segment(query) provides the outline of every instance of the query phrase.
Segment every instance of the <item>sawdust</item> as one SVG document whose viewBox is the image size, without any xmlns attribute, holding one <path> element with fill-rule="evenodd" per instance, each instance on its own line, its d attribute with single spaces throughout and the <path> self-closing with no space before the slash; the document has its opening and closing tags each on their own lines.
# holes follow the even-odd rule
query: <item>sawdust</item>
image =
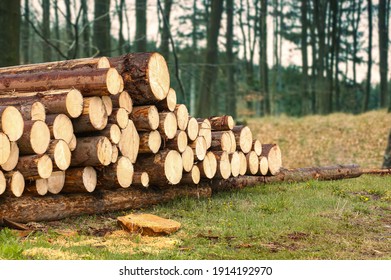
<svg viewBox="0 0 391 280">
<path fill-rule="evenodd" d="M 29 249 L 28 249 L 22 252 L 23 256 L 27 259 L 35 259 L 56 260 L 78 260 L 83 258 L 83 255 L 79 255 L 74 253 L 63 251 L 56 249 L 47 248 L 41 247 L 37 247 Z"/>
<path fill-rule="evenodd" d="M 254 138 L 259 139 L 264 143 L 278 143 L 281 149 L 283 158 L 283 166 L 287 168 L 295 168 L 312 166 L 356 163 L 365 168 L 378 168 L 382 165 L 384 151 L 386 147 L 388 135 L 391 128 L 391 114 L 387 114 L 385 110 L 371 111 L 360 115 L 356 115 L 337 113 L 326 116 L 309 116 L 301 118 L 295 118 L 283 116 L 252 119 L 247 120 L 247 124 L 251 128 Z"/>
</svg>

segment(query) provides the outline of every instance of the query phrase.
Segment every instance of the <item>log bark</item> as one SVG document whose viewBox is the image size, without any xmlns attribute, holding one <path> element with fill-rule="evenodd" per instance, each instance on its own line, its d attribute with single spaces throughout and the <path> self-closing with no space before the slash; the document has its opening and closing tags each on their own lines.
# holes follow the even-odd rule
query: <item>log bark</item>
<svg viewBox="0 0 391 280">
<path fill-rule="evenodd" d="M 97 174 L 94 168 L 90 166 L 80 167 L 67 169 L 65 172 L 65 180 L 64 185 L 60 193 L 76 193 L 89 192 L 89 193 L 94 191 L 97 185 Z"/>
<path fill-rule="evenodd" d="M 134 209 L 147 208 L 159 204 L 168 202 L 174 199 L 183 197 L 206 198 L 211 196 L 211 190 L 210 186 L 197 187 L 195 186 L 172 186 L 174 187 L 160 189 L 152 188 L 134 188 L 110 190 L 96 190 L 92 193 L 71 194 L 63 195 L 49 195 L 42 197 L 34 197 L 28 196 L 20 198 L 13 198 L 5 199 L 0 196 L 0 224 L 2 225 L 5 218 L 22 223 L 59 220 L 65 218 L 91 214 L 100 214 L 108 212 L 119 211 L 130 209 Z"/>
<path fill-rule="evenodd" d="M 163 138 L 163 143 L 162 147 L 167 149 L 176 150 L 181 153 L 184 152 L 188 144 L 188 137 L 185 131 L 181 130 L 177 130 L 177 132 L 174 138 L 170 139 L 169 139 L 166 137 Z"/>
<path fill-rule="evenodd" d="M 20 113 L 24 121 L 25 120 L 40 120 L 45 121 L 46 115 L 45 109 L 42 103 L 38 102 L 34 102 L 33 104 L 18 104 L 6 105 L 6 103 L 1 103 L 2 99 L 0 99 L 0 111 L 2 112 L 7 108 L 5 107 L 11 106 L 15 107 Z"/>
<path fill-rule="evenodd" d="M 130 53 L 122 56 L 123 57 L 111 58 L 109 59 L 112 66 L 116 68 L 123 77 L 124 85 L 124 89 L 129 92 L 135 105 L 141 105 L 155 103 L 166 98 L 170 87 L 170 77 L 168 68 L 164 57 L 157 53 Z"/>
<path fill-rule="evenodd" d="M 0 76 L 0 92 L 23 92 L 46 91 L 53 89 L 66 89 L 75 88 L 81 91 L 84 96 L 100 96 L 113 94 L 114 95 L 120 92 L 122 82 L 123 82 L 121 77 L 115 69 L 112 68 L 108 69 L 80 69 L 72 71 L 61 70 L 57 71 L 38 72 L 14 74 L 5 74 Z"/>
<path fill-rule="evenodd" d="M 7 135 L 1 132 L 0 133 L 0 164 L 5 164 L 8 160 L 10 156 L 11 152 L 11 143 L 8 138 Z"/>
<path fill-rule="evenodd" d="M 96 96 L 84 98 L 83 109 L 82 114 L 79 118 L 72 119 L 72 123 L 74 128 L 74 133 L 88 132 L 92 132 L 97 130 L 101 130 L 105 128 L 108 122 L 108 115 L 104 104 L 102 98 Z"/>
<path fill-rule="evenodd" d="M 133 102 L 128 92 L 127 91 L 123 91 L 119 94 L 115 95 L 111 95 L 112 104 L 113 108 L 124 108 L 127 112 L 129 114 L 132 112 L 133 108 Z"/>
<path fill-rule="evenodd" d="M 76 149 L 72 153 L 71 162 L 71 166 L 75 167 L 78 166 L 106 166 L 111 163 L 112 153 L 112 145 L 110 141 L 107 137 L 101 136 L 92 136 L 90 137 L 79 137 Z"/>
<path fill-rule="evenodd" d="M 125 156 L 130 159 L 133 164 L 136 162 L 138 156 L 140 143 L 140 138 L 135 126 L 134 125 L 133 121 L 129 120 L 128 119 L 128 124 L 126 128 L 122 130 L 121 138 L 119 143 L 118 146 L 119 150 L 123 156 Z"/>
<path fill-rule="evenodd" d="M 129 119 L 129 115 L 126 109 L 124 108 L 117 108 L 113 109 L 112 113 L 108 118 L 108 123 L 113 124 L 117 124 L 121 129 L 125 129 L 128 124 Z"/>
<path fill-rule="evenodd" d="M 245 153 L 249 153 L 251 150 L 253 144 L 253 140 L 252 133 L 249 127 L 247 126 L 235 126 L 232 130 L 233 134 L 234 133 L 237 146 L 236 148 L 241 150 Z"/>
<path fill-rule="evenodd" d="M 190 141 L 195 141 L 198 136 L 199 132 L 199 126 L 197 121 L 194 117 L 190 117 L 188 122 L 187 129 L 186 129 L 188 137 Z"/>
<path fill-rule="evenodd" d="M 177 119 L 174 113 L 172 112 L 161 112 L 163 113 L 159 113 L 159 124 L 157 130 L 161 133 L 162 137 L 165 137 L 169 139 L 173 139 L 175 137 L 177 130 Z"/>
<path fill-rule="evenodd" d="M 138 131 L 150 131 L 155 130 L 158 128 L 159 124 L 159 114 L 157 109 L 156 106 L 152 105 L 149 105 L 145 106 L 137 106 L 133 107 L 132 113 L 130 114 L 130 118 L 134 123 Z"/>
<path fill-rule="evenodd" d="M 102 130 L 96 131 L 96 130 L 92 132 L 88 130 L 86 131 L 77 132 L 77 136 L 80 137 L 87 137 L 92 135 L 97 136 L 104 136 L 108 138 L 113 144 L 118 144 L 121 138 L 121 134 L 122 134 L 120 127 L 116 124 L 109 124 Z"/>
<path fill-rule="evenodd" d="M 51 139 L 59 139 L 63 140 L 67 143 L 70 143 L 72 139 L 74 134 L 74 130 L 73 125 L 71 119 L 64 114 L 60 114 L 56 115 L 47 115 L 46 119 L 46 123 L 48 126 L 50 131 L 50 135 Z"/>
<path fill-rule="evenodd" d="M 211 124 L 211 129 L 215 131 L 219 131 L 224 130 L 224 131 L 233 129 L 235 124 L 233 117 L 228 115 L 224 115 L 222 116 L 218 116 L 210 117 L 208 118 Z"/>
<path fill-rule="evenodd" d="M 174 112 L 175 109 L 177 104 L 177 96 L 175 90 L 172 88 L 170 88 L 168 93 L 166 97 L 162 100 L 156 103 L 155 105 L 159 111 L 167 111 Z"/>
<path fill-rule="evenodd" d="M 187 108 L 186 105 L 182 104 L 177 104 L 174 111 L 177 121 L 178 129 L 185 131 L 187 127 L 189 118 L 189 113 Z"/>
<path fill-rule="evenodd" d="M 133 179 L 134 167 L 131 161 L 127 157 L 121 156 L 117 162 L 109 166 L 102 168 L 97 169 L 97 182 L 99 188 L 128 188 L 132 183 Z"/>
<path fill-rule="evenodd" d="M 305 182 L 311 180 L 317 180 L 321 181 L 332 180 L 338 180 L 352 178 L 356 178 L 364 174 L 359 166 L 354 164 L 352 165 L 338 165 L 328 166 L 312 167 L 293 169 L 281 169 L 280 173 L 275 176 L 242 176 L 235 178 L 230 178 L 226 180 L 214 180 L 210 185 L 213 191 L 213 192 L 224 191 L 229 191 L 241 189 L 248 187 L 271 183 L 290 182 Z M 201 186 L 205 183 L 201 182 Z"/>
<path fill-rule="evenodd" d="M 49 178 L 52 173 L 53 169 L 53 163 L 49 156 L 45 154 L 46 155 L 34 155 L 20 156 L 17 164 L 15 168 L 17 170 L 26 178 L 37 178 L 38 176 L 41 178 Z"/>
<path fill-rule="evenodd" d="M 262 147 L 262 153 L 261 155 L 266 157 L 268 160 L 269 172 L 267 172 L 271 175 L 276 175 L 279 171 L 282 166 L 281 150 L 277 144 L 263 144 Z"/>
<path fill-rule="evenodd" d="M 135 168 L 136 171 L 141 171 L 148 170 L 148 174 L 150 178 L 150 183 L 154 185 L 174 185 L 179 183 L 182 177 L 183 169 L 183 165 L 182 158 L 180 153 L 174 150 L 160 150 L 157 154 L 153 155 L 144 155 L 138 158 Z"/>
<path fill-rule="evenodd" d="M 156 130 L 149 132 L 141 132 L 139 135 L 140 138 L 139 151 L 140 154 L 146 154 L 151 153 L 156 154 L 159 150 L 162 144 L 162 141 L 160 133 Z"/>
<path fill-rule="evenodd" d="M 21 137 L 23 133 L 24 123 L 23 118 L 21 114 L 17 108 L 13 106 L 6 106 L 0 108 L 1 121 L 0 124 L 0 131 L 4 132 L 8 137 L 10 141 L 16 141 Z"/>
<path fill-rule="evenodd" d="M 44 72 L 54 70 L 52 71 L 65 70 L 71 70 L 82 69 L 84 68 L 89 69 L 110 68 L 110 64 L 109 60 L 105 57 L 99 57 L 95 58 L 84 58 L 69 60 L 50 62 L 31 64 L 20 65 L 0 68 L 0 74 L 16 74 L 25 73 Z"/>
<path fill-rule="evenodd" d="M 44 154 L 46 152 L 50 142 L 50 131 L 48 126 L 45 122 L 41 121 L 25 121 L 24 127 L 24 131 L 20 139 L 17 141 L 19 149 L 19 153 L 22 155 L 40 154 Z"/>
</svg>

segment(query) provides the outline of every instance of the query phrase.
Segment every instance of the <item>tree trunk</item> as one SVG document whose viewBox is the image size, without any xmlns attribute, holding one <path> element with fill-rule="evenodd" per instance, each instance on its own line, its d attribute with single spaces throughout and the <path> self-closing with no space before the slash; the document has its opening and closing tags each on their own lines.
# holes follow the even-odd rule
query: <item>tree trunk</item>
<svg viewBox="0 0 391 280">
<path fill-rule="evenodd" d="M 43 12 L 42 29 L 42 34 L 44 38 L 50 41 L 50 1 L 48 0 L 43 0 L 42 5 Z M 44 41 L 43 40 L 42 45 L 43 61 L 51 61 L 52 57 L 51 56 L 51 47 L 46 45 L 48 44 Z"/>
<path fill-rule="evenodd" d="M 267 4 L 267 0 L 261 0 L 261 9 L 260 32 L 260 71 L 260 84 L 262 95 L 264 96 L 264 100 L 262 101 L 263 107 L 263 113 L 269 116 L 270 112 L 270 101 L 268 81 L 268 67 L 267 56 L 268 58 L 267 49 L 267 8 L 268 10 Z"/>
<path fill-rule="evenodd" d="M 93 39 L 95 47 L 97 48 L 100 56 L 111 56 L 111 39 L 110 30 L 111 26 L 110 19 L 110 0 L 95 0 L 94 20 L 93 33 L 94 31 Z"/>
<path fill-rule="evenodd" d="M 307 31 L 308 27 L 307 12 L 308 14 L 307 3 L 308 0 L 301 0 L 301 21 L 302 25 L 301 36 L 301 43 L 302 65 L 302 83 L 303 97 L 301 107 L 302 110 L 301 115 L 307 115 L 311 113 L 311 99 L 309 94 L 308 81 L 308 50 L 307 52 L 308 44 L 307 42 L 308 38 Z"/>
<path fill-rule="evenodd" d="M 4 0 L 0 2 L 0 44 L 1 48 L 0 57 L 0 67 L 6 66 L 15 65 L 19 64 L 20 25 L 20 0 Z"/>
<path fill-rule="evenodd" d="M 91 55 L 91 31 L 90 24 L 88 18 L 88 11 L 87 0 L 81 0 L 82 16 L 82 28 L 84 29 L 83 34 L 83 53 L 85 57 L 90 57 Z"/>
<path fill-rule="evenodd" d="M 373 32 L 372 5 L 372 0 L 368 0 L 367 8 L 368 18 L 368 52 L 367 50 L 368 58 L 367 69 L 366 86 L 365 90 L 364 97 L 362 112 L 368 111 L 369 107 L 369 101 L 371 90 L 372 68 L 372 42 Z"/>
<path fill-rule="evenodd" d="M 136 0 L 136 25 L 135 44 L 135 48 L 136 52 L 146 52 L 147 50 L 147 0 Z"/>
<path fill-rule="evenodd" d="M 233 42 L 234 31 L 233 33 L 234 19 L 234 0 L 227 0 L 226 4 L 227 18 L 226 44 L 227 69 L 227 101 L 226 103 L 227 113 L 231 115 L 236 119 L 236 106 L 237 102 L 236 97 L 235 68 L 234 59 L 235 57 L 233 52 L 234 50 Z"/>
<path fill-rule="evenodd" d="M 164 5 L 163 18 L 164 16 L 163 23 L 163 28 L 161 32 L 161 37 L 160 52 L 167 61 L 169 60 L 169 47 L 170 27 L 170 17 L 172 2 L 174 1 L 170 0 L 164 0 Z"/>
<path fill-rule="evenodd" d="M 389 30 L 388 32 L 387 5 L 387 0 L 379 0 L 379 17 L 378 21 L 379 51 L 379 59 L 380 81 L 380 107 L 384 108 L 387 106 L 388 84 L 388 36 Z"/>
<path fill-rule="evenodd" d="M 212 115 L 213 110 L 212 107 L 218 104 L 212 104 L 212 88 L 214 83 L 217 78 L 217 73 L 216 68 L 218 60 L 218 38 L 223 8 L 223 0 L 216 0 L 212 2 L 212 5 L 207 34 L 207 42 L 205 62 L 204 68 L 203 66 L 201 83 L 199 97 L 199 102 L 197 111 L 196 115 L 200 117 L 206 117 Z"/>
<path fill-rule="evenodd" d="M 24 3 L 24 12 L 23 19 L 24 17 L 23 24 L 23 32 L 21 35 L 22 42 L 21 42 L 23 50 L 22 51 L 22 64 L 26 64 L 30 62 L 30 22 L 29 24 L 30 18 L 30 9 L 29 0 L 25 0 Z"/>
</svg>

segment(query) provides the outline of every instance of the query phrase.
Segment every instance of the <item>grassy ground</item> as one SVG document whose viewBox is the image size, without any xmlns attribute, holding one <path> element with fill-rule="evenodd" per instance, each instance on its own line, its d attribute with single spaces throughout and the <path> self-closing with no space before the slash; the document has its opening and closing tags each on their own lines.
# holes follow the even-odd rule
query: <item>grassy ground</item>
<svg viewBox="0 0 391 280">
<path fill-rule="evenodd" d="M 0 231 L 0 259 L 274 259 L 391 259 L 391 177 L 367 176 L 358 178 L 331 182 L 312 182 L 275 184 L 246 188 L 240 191 L 214 194 L 210 199 L 182 199 L 151 208 L 138 210 L 133 212 L 151 213 L 180 222 L 182 226 L 178 233 L 165 237 L 146 237 L 121 231 L 116 222 L 116 217 L 133 211 L 68 219 L 55 222 L 29 224 L 30 231 L 17 231 L 5 229 Z M 351 116 L 310 117 L 301 120 L 285 118 L 260 120 L 257 127 L 252 119 L 248 124 L 261 133 L 270 123 L 274 124 L 269 137 L 281 144 L 287 168 L 353 162 L 369 167 L 379 166 L 388 131 L 383 123 L 388 121 L 389 116 L 382 112 L 377 112 L 355 117 Z M 370 143 L 379 133 L 377 128 L 381 123 L 384 127 L 383 144 L 376 142 Z M 352 123 L 366 126 L 355 131 Z M 329 158 L 332 152 L 336 152 L 334 161 Z M 315 148 L 319 152 L 315 153 L 308 148 Z M 349 137 L 344 143 L 341 137 Z M 290 159 L 295 154 L 297 160 Z M 318 125 L 311 125 L 316 120 Z M 352 135 L 357 140 L 351 141 Z M 281 138 L 285 134 L 290 137 Z M 370 127 L 376 128 L 369 132 Z M 299 130 L 306 134 L 300 135 Z"/>
</svg>

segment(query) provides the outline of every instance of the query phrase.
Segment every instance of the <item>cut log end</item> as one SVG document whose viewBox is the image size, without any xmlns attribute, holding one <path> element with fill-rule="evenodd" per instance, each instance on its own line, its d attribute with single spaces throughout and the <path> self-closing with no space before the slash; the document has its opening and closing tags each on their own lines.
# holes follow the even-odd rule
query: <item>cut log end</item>
<svg viewBox="0 0 391 280">
<path fill-rule="evenodd" d="M 167 95 L 169 91 L 170 87 L 170 76 L 168 67 L 166 61 L 163 56 L 158 53 L 151 54 L 148 64 L 148 78 L 152 94 L 155 96 L 156 100 L 163 100 Z"/>
<path fill-rule="evenodd" d="M 135 126 L 132 120 L 128 120 L 128 124 L 126 128 L 122 131 L 121 139 L 118 145 L 118 147 L 122 155 L 127 157 L 130 159 L 132 163 L 135 163 L 139 152 L 140 140 L 140 138 Z"/>
<path fill-rule="evenodd" d="M 89 99 L 88 110 L 89 118 L 92 125 L 96 130 L 103 130 L 106 126 L 108 122 L 108 114 L 107 114 L 105 105 L 101 97 L 92 97 Z"/>
<path fill-rule="evenodd" d="M 35 190 L 38 195 L 43 196 L 47 194 L 48 192 L 48 180 L 46 179 L 40 178 L 42 179 L 36 179 L 35 184 Z"/>
<path fill-rule="evenodd" d="M 212 152 L 208 152 L 205 157 L 203 161 L 198 162 L 197 166 L 199 167 L 201 175 L 201 177 L 205 177 L 209 179 L 212 179 L 215 175 L 217 171 L 217 162 L 216 157 Z"/>
<path fill-rule="evenodd" d="M 73 125 L 71 120 L 64 114 L 60 114 L 55 117 L 52 128 L 52 132 L 54 139 L 59 139 L 63 140 L 67 143 L 71 142 L 73 135 L 74 131 L 73 130 Z"/>
<path fill-rule="evenodd" d="M 207 144 L 205 138 L 202 136 L 198 136 L 200 137 L 197 137 L 196 141 L 190 144 L 194 150 L 196 159 L 201 161 L 204 160 L 205 157 L 207 152 Z"/>
<path fill-rule="evenodd" d="M 10 178 L 10 189 L 12 193 L 15 197 L 21 197 L 24 191 L 25 187 L 25 179 L 23 175 L 18 171 L 14 171 L 16 172 L 13 172 Z"/>
<path fill-rule="evenodd" d="M 121 76 L 115 68 L 110 68 L 107 73 L 106 79 L 106 83 L 107 89 L 110 94 L 115 95 L 119 93 L 123 90 L 123 81 Z"/>
<path fill-rule="evenodd" d="M 128 158 L 123 156 L 118 160 L 116 174 L 119 185 L 123 188 L 128 188 L 132 183 L 134 171 L 134 168 L 132 162 Z"/>
<path fill-rule="evenodd" d="M 167 109 L 172 112 L 174 111 L 177 104 L 177 96 L 175 90 L 172 88 L 170 88 L 166 98 L 166 101 Z"/>
<path fill-rule="evenodd" d="M 258 155 L 256 156 L 260 156 L 262 153 L 262 144 L 259 140 L 255 140 L 253 141 L 253 145 L 252 150 Z"/>
<path fill-rule="evenodd" d="M 7 108 L 2 112 L 1 119 L 1 128 L 3 132 L 7 135 L 10 141 L 17 141 L 22 136 L 24 128 L 24 123 L 22 115 L 19 111 L 18 109 L 13 106 L 7 106 Z"/>
<path fill-rule="evenodd" d="M 231 174 L 234 178 L 235 177 L 239 176 L 241 167 L 241 161 L 240 156 L 238 152 L 235 152 L 229 155 L 230 159 L 231 167 Z"/>
<path fill-rule="evenodd" d="M 175 112 L 174 110 L 176 116 L 178 128 L 183 131 L 186 130 L 188 123 L 189 117 L 189 113 L 187 107 L 183 104 L 178 104 L 177 106 L 176 104 Z"/>
<path fill-rule="evenodd" d="M 259 170 L 261 175 L 267 175 L 269 168 L 268 159 L 266 157 L 262 156 L 259 159 L 260 164 L 260 168 Z"/>
<path fill-rule="evenodd" d="M 44 105 L 40 102 L 36 101 L 38 102 L 34 102 L 31 106 L 31 120 L 36 120 L 45 121 L 46 119 L 46 111 Z"/>
<path fill-rule="evenodd" d="M 56 172 L 52 172 L 51 176 L 47 179 L 48 187 L 48 192 L 52 194 L 59 194 L 62 190 L 64 186 L 65 182 L 65 172 L 63 171 L 54 171 Z"/>
<path fill-rule="evenodd" d="M 0 169 L 0 195 L 1 195 L 5 192 L 7 183 L 6 180 L 6 179 L 3 172 Z"/>
<path fill-rule="evenodd" d="M 252 133 L 249 127 L 246 126 L 242 128 L 239 135 L 240 135 L 239 141 L 237 141 L 241 150 L 245 153 L 249 153 L 251 150 L 253 142 Z"/>
<path fill-rule="evenodd" d="M 146 189 L 149 185 L 149 176 L 147 172 L 134 172 L 133 176 L 133 180 L 132 185 L 145 187 Z"/>
<path fill-rule="evenodd" d="M 207 149 L 208 149 L 211 147 L 212 139 L 211 124 L 209 120 L 208 119 L 204 119 L 199 125 L 199 136 L 203 136 L 205 138 Z"/>
<path fill-rule="evenodd" d="M 113 144 L 118 144 L 121 138 L 121 130 L 119 126 L 115 124 L 112 124 L 110 127 L 109 136 L 110 134 L 110 139 Z"/>
<path fill-rule="evenodd" d="M 247 162 L 246 155 L 241 151 L 239 151 L 238 154 L 239 154 L 240 162 L 240 169 L 239 174 L 242 175 L 242 176 L 246 174 L 247 170 Z"/>
<path fill-rule="evenodd" d="M 168 139 L 172 139 L 175 137 L 177 130 L 177 119 L 174 113 L 170 112 L 168 113 L 164 113 L 165 115 L 163 122 L 159 127 L 167 137 Z"/>
<path fill-rule="evenodd" d="M 109 165 L 111 163 L 112 155 L 112 145 L 110 141 L 107 137 L 101 137 L 101 139 L 99 139 L 97 146 L 97 156 L 101 164 L 105 166 Z"/>
<path fill-rule="evenodd" d="M 199 126 L 197 121 L 194 117 L 190 117 L 187 126 L 187 134 L 190 141 L 192 141 L 196 140 L 197 137 L 199 132 Z"/>
<path fill-rule="evenodd" d="M 257 173 L 259 169 L 259 161 L 258 157 L 254 151 L 250 151 L 246 156 L 247 164 L 247 172 L 245 172 L 249 175 L 253 175 L 257 174 Z"/>
<path fill-rule="evenodd" d="M 44 155 L 38 159 L 37 165 L 38 173 L 41 178 L 48 178 L 51 176 L 53 169 L 53 163 L 51 159 L 48 155 Z"/>
<path fill-rule="evenodd" d="M 129 114 L 132 112 L 133 108 L 133 102 L 128 92 L 124 91 L 123 91 L 119 94 L 118 101 L 118 107 L 120 108 L 124 108 L 128 113 Z"/>
<path fill-rule="evenodd" d="M 156 130 L 149 132 L 148 142 L 148 146 L 152 153 L 157 153 L 159 150 L 161 146 L 162 141 L 160 133 Z"/>
<path fill-rule="evenodd" d="M 183 165 L 183 169 L 185 172 L 189 172 L 192 170 L 194 163 L 194 153 L 193 149 L 189 146 L 186 146 L 185 150 L 181 153 Z"/>
<path fill-rule="evenodd" d="M 217 163 L 217 169 L 216 176 L 217 178 L 228 179 L 231 175 L 231 165 L 228 153 L 226 152 L 220 152 L 222 153 L 218 156 Z"/>
<path fill-rule="evenodd" d="M 280 170 L 282 166 L 281 150 L 277 144 L 266 144 L 262 145 L 263 152 L 262 150 L 262 156 L 264 156 L 267 158 L 269 167 L 269 171 L 271 175 L 276 175 Z"/>
<path fill-rule="evenodd" d="M 77 146 L 77 139 L 75 135 L 73 134 L 71 141 L 68 143 L 69 147 L 69 148 L 71 152 L 75 150 Z"/>
<path fill-rule="evenodd" d="M 10 145 L 10 153 L 8 158 L 6 162 L 2 164 L 1 163 L 1 168 L 5 171 L 9 171 L 13 170 L 16 166 L 18 162 L 19 156 L 19 149 L 17 143 L 18 142 L 11 142 Z M 0 147 L 3 147 L 0 149 L 0 154 L 3 158 L 4 154 L 4 151 L 1 150 L 5 146 L 2 146 L 1 133 L 0 134 Z"/>
<path fill-rule="evenodd" d="M 70 166 L 71 160 L 71 151 L 68 145 L 65 141 L 61 140 L 59 140 L 55 145 L 53 157 L 56 165 L 60 170 L 66 170 Z"/>
<path fill-rule="evenodd" d="M 103 102 L 107 115 L 110 116 L 112 114 L 113 108 L 112 100 L 111 100 L 110 96 L 102 96 L 101 98 Z"/>
<path fill-rule="evenodd" d="M 83 169 L 83 170 L 82 178 L 83 184 L 87 192 L 92 192 L 95 190 L 97 183 L 97 174 L 94 168 L 90 166 L 88 166 Z"/>
<path fill-rule="evenodd" d="M 112 116 L 115 116 L 115 121 L 118 126 L 122 129 L 125 129 L 128 124 L 129 118 L 129 116 L 127 110 L 124 108 L 117 108 L 119 109 L 115 110 L 115 114 Z"/>
<path fill-rule="evenodd" d="M 183 164 L 181 154 L 176 151 L 173 150 L 169 151 L 165 159 L 164 165 L 164 169 L 165 175 L 169 183 L 174 185 L 179 183 L 182 177 L 183 168 Z"/>
<path fill-rule="evenodd" d="M 66 97 L 66 108 L 68 113 L 71 118 L 76 118 L 80 116 L 82 114 L 83 110 L 83 97 L 80 91 L 76 89 L 71 89 L 68 93 Z"/>
<path fill-rule="evenodd" d="M 37 154 L 41 154 L 45 153 L 49 145 L 50 141 L 50 132 L 49 128 L 45 122 L 41 121 L 35 121 L 31 128 L 30 137 L 30 144 L 33 151 Z"/>
<path fill-rule="evenodd" d="M 8 160 L 10 156 L 11 152 L 11 143 L 9 139 L 5 133 L 0 132 L 0 163 L 1 165 L 5 164 Z"/>
<path fill-rule="evenodd" d="M 97 62 L 96 67 L 96 68 L 101 69 L 111 68 L 110 67 L 110 62 L 108 58 L 106 57 L 100 57 Z"/>
</svg>

